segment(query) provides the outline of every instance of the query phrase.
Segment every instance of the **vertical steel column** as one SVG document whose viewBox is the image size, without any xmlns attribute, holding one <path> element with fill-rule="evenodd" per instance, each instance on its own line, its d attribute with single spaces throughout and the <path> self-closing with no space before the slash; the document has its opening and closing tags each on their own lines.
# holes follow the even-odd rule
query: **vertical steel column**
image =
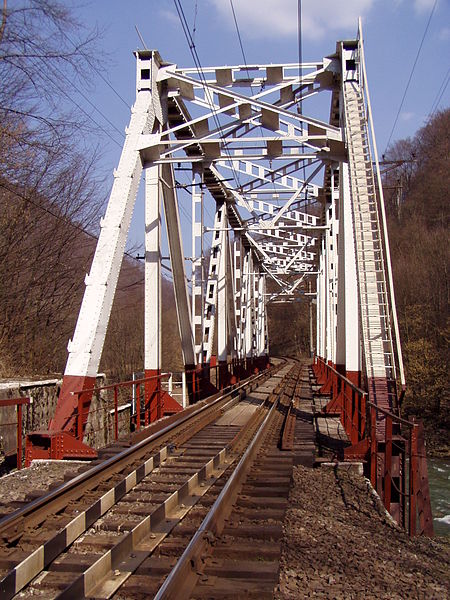
<svg viewBox="0 0 450 600">
<path fill-rule="evenodd" d="M 175 183 L 172 164 L 164 163 L 161 167 L 161 177 L 167 233 L 171 263 L 179 329 L 181 341 L 183 359 L 186 371 L 195 368 L 195 360 L 194 341 L 190 307 L 184 263 L 184 255 L 182 243 L 179 213 L 177 199 L 175 191 Z"/>
<path fill-rule="evenodd" d="M 220 243 L 221 250 L 219 256 L 217 274 L 217 356 L 219 367 L 219 388 L 226 387 L 227 383 L 228 334 L 228 323 L 227 274 L 228 244 L 228 233 L 227 229 L 228 225 L 227 210 L 225 202 L 222 206 L 224 214 L 221 220 Z"/>
<path fill-rule="evenodd" d="M 338 355 L 337 360 L 338 366 L 344 371 L 346 376 L 356 385 L 360 385 L 360 324 L 357 279 L 355 246 L 348 163 L 340 163 L 340 190 L 339 249 L 338 311 L 337 348 Z"/>
<path fill-rule="evenodd" d="M 325 263 L 326 321 L 326 360 L 334 366 L 335 362 L 335 300 L 334 293 L 335 271 L 334 248 L 335 210 L 333 194 L 334 182 L 334 176 L 332 170 L 331 183 L 331 201 L 326 208 L 326 213 L 325 224 L 328 228 L 325 232 L 324 246 L 325 252 Z"/>
<path fill-rule="evenodd" d="M 254 300 L 253 291 L 254 293 L 253 276 L 252 274 L 254 269 L 252 252 L 250 249 L 246 254 L 246 280 L 245 284 L 246 288 L 245 315 L 245 352 L 246 358 L 251 360 L 253 356 L 253 314 Z"/>
<path fill-rule="evenodd" d="M 228 234 L 228 238 L 226 250 L 227 254 L 227 267 L 226 272 L 227 294 L 227 312 L 228 334 L 228 348 L 233 360 L 235 360 L 237 356 L 237 324 L 236 313 L 237 309 L 236 302 L 236 277 L 234 269 L 234 257 L 233 252 L 234 242 L 232 245 L 230 238 L 230 234 Z"/>
<path fill-rule="evenodd" d="M 242 280 L 240 294 L 241 294 L 240 301 L 240 334 L 241 346 L 240 350 L 242 359 L 246 358 L 248 350 L 247 341 L 247 320 L 251 318 L 249 314 L 249 304 L 248 300 L 249 290 L 249 274 L 250 250 L 242 246 L 243 255 L 242 260 Z"/>
<path fill-rule="evenodd" d="M 192 266 L 191 283 L 192 321 L 196 356 L 203 357 L 203 330 L 204 308 L 204 255 L 203 232 L 204 221 L 203 188 L 203 173 L 201 173 L 201 178 L 200 183 L 198 180 L 199 176 L 197 168 L 194 164 L 192 175 Z"/>
<path fill-rule="evenodd" d="M 264 292 L 265 288 L 265 276 L 261 273 L 257 276 L 258 296 L 257 328 L 257 356 L 262 358 L 265 354 L 265 296 Z"/>
<path fill-rule="evenodd" d="M 326 340 L 326 310 L 327 306 L 326 285 L 326 269 L 325 246 L 325 240 L 323 235 L 320 244 L 319 272 L 318 279 L 318 294 L 317 303 L 318 325 L 317 329 L 318 335 L 318 356 L 326 360 L 327 355 Z"/>
<path fill-rule="evenodd" d="M 226 220 L 226 205 L 222 203 L 216 206 L 213 235 L 210 258 L 208 277 L 205 294 L 205 307 L 203 329 L 203 354 L 200 362 L 205 365 L 209 364 L 211 359 L 216 322 L 216 316 L 218 289 L 218 279 L 220 263 L 222 258 L 222 253 L 225 252 L 224 243 L 224 238 L 225 228 L 224 223 Z"/>
<path fill-rule="evenodd" d="M 162 323 L 161 300 L 161 196 L 160 167 L 156 165 L 145 165 L 145 303 L 144 326 L 145 353 L 144 362 L 145 377 L 154 379 L 145 382 L 145 412 L 149 411 L 151 422 L 161 417 L 160 394 L 160 381 L 158 377 L 161 372 Z"/>
<path fill-rule="evenodd" d="M 242 289 L 241 248 L 242 245 L 240 236 L 234 239 L 233 248 L 233 256 L 235 280 L 235 315 L 237 327 L 237 336 L 236 343 L 237 359 L 240 360 L 244 357 L 242 351 L 243 343 L 242 328 L 241 324 L 242 316 Z"/>
</svg>

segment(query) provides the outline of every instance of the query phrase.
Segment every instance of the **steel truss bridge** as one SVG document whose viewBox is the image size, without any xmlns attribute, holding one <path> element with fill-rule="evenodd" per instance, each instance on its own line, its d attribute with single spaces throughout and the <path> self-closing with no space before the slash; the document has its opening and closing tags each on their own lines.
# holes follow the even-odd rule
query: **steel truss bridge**
<svg viewBox="0 0 450 600">
<path fill-rule="evenodd" d="M 136 51 L 136 98 L 100 234 L 73 338 L 68 345 L 69 354 L 60 395 L 48 432 L 28 435 L 26 457 L 89 457 L 96 453 L 82 441 L 140 180 L 145 176 L 145 405 L 160 402 L 162 320 L 161 291 L 161 233 L 164 214 L 181 343 L 190 402 L 213 390 L 207 384 L 215 353 L 218 361 L 218 387 L 225 387 L 252 371 L 268 366 L 267 306 L 273 302 L 309 302 L 315 306 L 315 370 L 325 392 L 333 393 L 327 412 L 350 410 L 342 419 L 351 425 L 349 457 L 365 457 L 375 442 L 380 453 L 393 453 L 386 442 L 387 415 L 399 415 L 398 392 L 404 381 L 382 190 L 365 67 L 361 29 L 356 39 L 337 42 L 335 52 L 317 62 L 182 68 L 162 58 L 157 51 Z M 189 251 L 183 245 L 175 174 L 179 168 L 190 172 L 192 230 Z M 306 115 L 304 106 L 316 107 L 316 96 L 331 97 L 328 121 Z M 370 440 L 366 435 L 365 411 L 368 405 L 376 407 Z M 204 210 L 213 201 L 215 213 L 213 227 L 205 227 Z M 166 393 L 164 408 L 149 413 L 158 416 L 176 407 Z M 401 456 L 391 456 L 393 477 L 400 477 Z M 185 255 L 191 258 L 191 272 L 185 273 Z M 374 480 L 385 476 L 374 463 Z M 399 511 L 399 500 L 392 499 L 391 512 Z"/>
</svg>

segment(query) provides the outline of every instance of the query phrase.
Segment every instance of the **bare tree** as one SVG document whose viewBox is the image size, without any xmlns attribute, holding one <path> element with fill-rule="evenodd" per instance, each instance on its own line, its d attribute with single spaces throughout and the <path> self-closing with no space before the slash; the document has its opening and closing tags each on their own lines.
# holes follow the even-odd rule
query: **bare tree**
<svg viewBox="0 0 450 600">
<path fill-rule="evenodd" d="M 102 183 L 96 172 L 95 146 L 85 143 L 85 134 L 94 132 L 85 115 L 70 101 L 74 89 L 86 89 L 95 64 L 97 31 L 86 32 L 76 21 L 70 8 L 55 0 L 25 0 L 8 3 L 4 0 L 0 26 L 0 191 L 0 309 L 2 316 L 0 324 L 0 368 L 2 374 L 56 370 L 61 370 L 65 361 L 67 339 L 73 327 L 82 292 L 83 276 L 87 269 L 95 246 L 90 234 L 97 228 L 99 210 L 103 200 Z"/>
</svg>

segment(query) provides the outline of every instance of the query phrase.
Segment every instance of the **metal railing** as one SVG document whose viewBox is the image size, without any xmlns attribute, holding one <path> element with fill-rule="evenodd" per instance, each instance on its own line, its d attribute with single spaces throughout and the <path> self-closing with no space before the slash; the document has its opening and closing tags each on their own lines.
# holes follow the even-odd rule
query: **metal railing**
<svg viewBox="0 0 450 600">
<path fill-rule="evenodd" d="M 175 394 L 179 399 L 180 410 L 188 405 L 187 398 L 194 403 L 265 369 L 268 365 L 268 357 L 259 357 L 232 361 L 227 363 L 205 365 L 176 374 L 169 372 L 115 383 L 72 392 L 77 397 L 76 426 L 75 437 L 81 442 L 86 434 L 103 436 L 102 442 L 117 441 L 119 437 L 120 421 L 120 412 L 129 411 L 129 427 L 137 430 L 164 416 L 168 395 L 172 398 L 174 379 L 174 375 L 178 375 L 178 387 L 182 391 Z M 91 398 L 96 398 L 96 407 L 92 406 Z M 87 432 L 88 416 L 89 418 L 89 429 Z M 97 420 L 98 426 L 94 426 Z"/>
<path fill-rule="evenodd" d="M 0 408 L 16 406 L 17 421 L 0 423 L 0 428 L 11 428 L 11 426 L 16 426 L 16 442 L 17 464 L 17 469 L 22 469 L 23 451 L 23 444 L 22 409 L 23 405 L 30 404 L 30 397 L 20 397 L 18 398 L 4 399 L 0 400 Z"/>
<path fill-rule="evenodd" d="M 158 375 L 125 381 L 73 392 L 78 398 L 76 418 L 76 438 L 82 442 L 89 415 L 92 423 L 96 413 L 101 413 L 102 424 L 97 430 L 110 435 L 116 442 L 119 437 L 119 413 L 126 408 L 130 408 L 130 419 L 138 431 L 142 424 L 147 425 L 162 416 L 164 411 L 164 393 L 161 393 L 161 381 L 170 377 L 171 373 L 163 373 Z M 108 421 L 105 425 L 103 421 L 108 412 L 113 415 L 112 423 Z M 93 408 L 90 400 L 93 396 L 97 398 L 98 408 Z M 135 411 L 132 410 L 132 398 L 135 398 Z M 97 431 L 92 428 L 93 433 Z M 103 407 L 101 401 L 103 397 Z"/>
<path fill-rule="evenodd" d="M 387 511 L 391 513 L 400 525 L 408 529 L 409 535 L 423 534 L 429 536 L 433 536 L 433 527 L 429 489 L 423 423 L 405 419 L 376 405 L 368 400 L 368 394 L 319 357 L 315 357 L 313 368 L 317 381 L 321 385 L 320 394 L 330 394 L 331 399 L 321 412 L 325 414 L 338 414 L 351 445 L 344 450 L 344 459 L 359 459 L 365 461 L 366 474 L 382 500 Z"/>
</svg>

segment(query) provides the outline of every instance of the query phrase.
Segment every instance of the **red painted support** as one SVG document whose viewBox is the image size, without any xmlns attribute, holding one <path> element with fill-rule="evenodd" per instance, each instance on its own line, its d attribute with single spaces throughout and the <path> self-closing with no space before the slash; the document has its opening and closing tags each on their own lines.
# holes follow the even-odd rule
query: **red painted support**
<svg viewBox="0 0 450 600">
<path fill-rule="evenodd" d="M 17 469 L 22 469 L 22 403 L 17 404 Z"/>
<path fill-rule="evenodd" d="M 22 406 L 25 404 L 30 404 L 30 397 L 20 397 L 18 398 L 6 399 L 0 400 L 0 407 L 5 407 L 16 406 L 17 415 L 16 434 L 17 469 L 22 469 L 22 455 L 23 451 L 22 444 Z"/>
<path fill-rule="evenodd" d="M 183 410 L 183 408 L 180 403 L 177 402 L 169 393 L 165 391 L 161 393 L 159 406 L 161 415 L 164 416 L 170 415 L 179 412 Z"/>
<path fill-rule="evenodd" d="M 387 511 L 390 512 L 391 502 L 391 494 L 392 478 L 391 474 L 392 466 L 392 418 L 386 415 L 385 422 L 385 442 L 384 487 L 384 504 Z"/>
<path fill-rule="evenodd" d="M 370 409 L 370 478 L 373 488 L 377 490 L 377 446 L 376 423 L 376 410 L 374 406 L 371 406 Z"/>
<path fill-rule="evenodd" d="M 227 361 L 220 361 L 218 367 L 218 381 L 219 385 L 218 386 L 221 390 L 229 386 L 230 384 L 230 375 L 228 369 L 228 365 Z"/>
<path fill-rule="evenodd" d="M 80 396 L 86 409 L 83 413 L 87 416 L 92 397 L 92 393 L 96 382 L 96 377 L 64 375 L 63 382 L 54 415 L 49 424 L 49 431 L 53 431 L 57 432 L 62 431 L 75 434 L 77 426 L 77 416 Z M 80 395 L 81 391 L 86 393 Z"/>
<path fill-rule="evenodd" d="M 417 441 L 418 427 L 416 423 L 414 423 L 410 433 L 410 452 L 409 475 L 409 499 L 410 503 L 409 510 L 409 534 L 412 536 L 416 535 L 416 524 L 417 520 L 416 509 L 417 480 L 418 468 L 418 452 Z"/>
<path fill-rule="evenodd" d="M 116 442 L 118 439 L 118 389 L 116 386 L 114 389 L 114 438 Z"/>
<path fill-rule="evenodd" d="M 141 410 L 140 391 L 140 383 L 136 384 L 136 430 L 140 431 L 141 421 Z"/>
<path fill-rule="evenodd" d="M 161 388 L 160 379 L 161 371 L 158 369 L 146 369 L 145 374 L 144 393 L 145 397 L 144 404 L 144 425 L 146 426 L 150 423 L 162 417 L 161 398 Z"/>
</svg>

